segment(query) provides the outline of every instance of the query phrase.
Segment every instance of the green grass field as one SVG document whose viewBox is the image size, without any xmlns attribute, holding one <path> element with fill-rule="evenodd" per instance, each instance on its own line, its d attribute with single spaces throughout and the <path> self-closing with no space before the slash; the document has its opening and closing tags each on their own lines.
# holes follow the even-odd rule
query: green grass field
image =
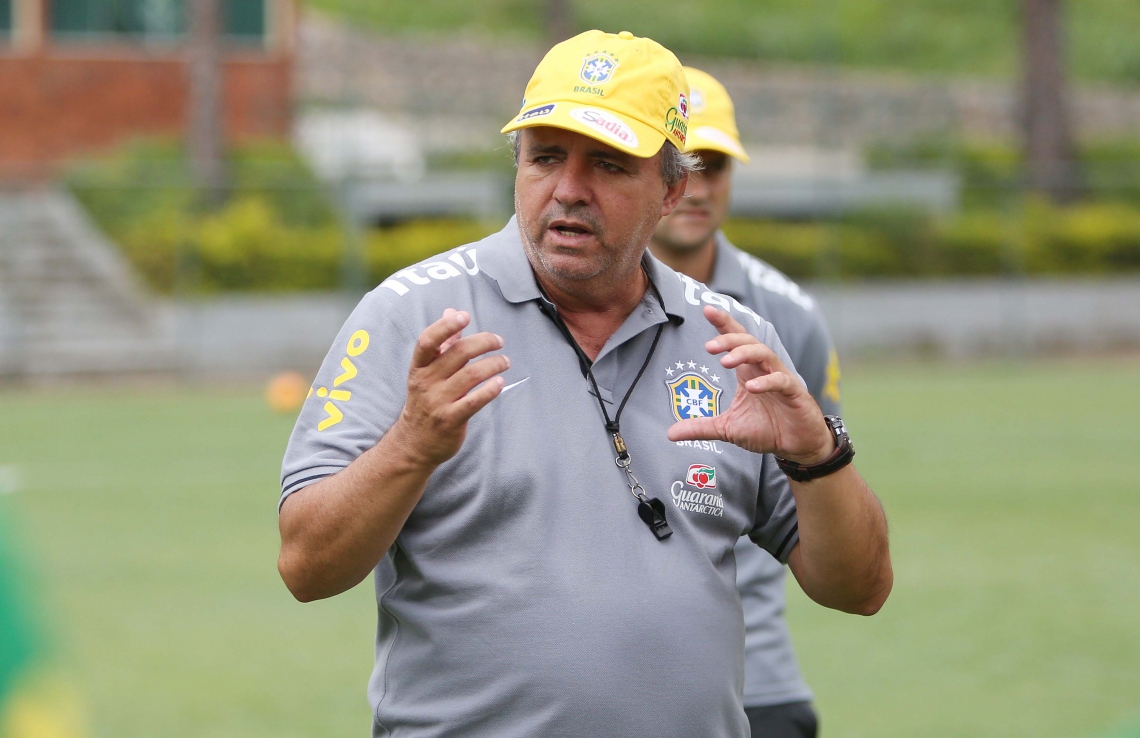
<svg viewBox="0 0 1140 738">
<path fill-rule="evenodd" d="M 627 30 L 656 39 L 679 54 L 740 56 L 780 62 L 837 64 L 856 67 L 893 68 L 924 72 L 1010 76 L 1019 68 L 1019 1 L 1003 0 L 675 0 L 666 4 L 649 0 L 571 0 L 575 29 Z M 542 38 L 545 3 L 532 0 L 432 0 L 428 2 L 401 0 L 379 3 L 368 0 L 306 0 L 307 4 L 389 33 L 452 32 L 461 29 L 484 35 Z M 1068 45 L 1075 75 L 1084 78 L 1129 83 L 1140 81 L 1140 47 L 1134 42 L 1140 30 L 1140 5 L 1133 0 L 1076 0 L 1064 3 Z"/>
<path fill-rule="evenodd" d="M 879 615 L 868 620 L 824 611 L 793 591 L 789 612 L 804 668 L 818 695 L 824 736 L 1105 738 L 1136 735 L 1140 721 L 1140 470 L 1136 419 L 1140 414 L 1140 360 L 1019 364 L 854 366 L 845 379 L 847 411 L 863 472 L 882 496 L 891 518 L 896 579 L 894 595 Z M 266 738 L 366 736 L 370 721 L 363 690 L 371 666 L 374 606 L 368 585 L 330 601 L 300 606 L 289 596 L 275 573 L 277 469 L 292 419 L 269 414 L 256 389 L 8 389 L 0 393 L 0 466 L 18 463 L 25 485 L 7 501 L 23 519 L 63 663 L 86 696 L 92 734 L 101 738 Z"/>
</svg>

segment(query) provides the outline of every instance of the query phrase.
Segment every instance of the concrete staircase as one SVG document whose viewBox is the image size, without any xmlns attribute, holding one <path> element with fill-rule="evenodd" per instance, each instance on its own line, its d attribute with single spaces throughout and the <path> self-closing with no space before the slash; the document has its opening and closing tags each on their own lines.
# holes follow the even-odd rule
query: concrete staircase
<svg viewBox="0 0 1140 738">
<path fill-rule="evenodd" d="M 176 367 L 173 318 L 170 306 L 156 300 L 138 283 L 121 254 L 97 229 L 71 194 L 54 188 L 0 193 L 0 376 L 35 378 L 74 374 L 168 371 Z"/>
</svg>

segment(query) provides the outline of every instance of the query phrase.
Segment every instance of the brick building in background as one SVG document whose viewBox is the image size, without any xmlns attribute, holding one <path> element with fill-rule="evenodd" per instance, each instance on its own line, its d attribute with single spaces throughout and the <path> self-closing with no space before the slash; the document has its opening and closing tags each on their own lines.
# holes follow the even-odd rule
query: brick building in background
<svg viewBox="0 0 1140 738">
<path fill-rule="evenodd" d="M 187 0 L 0 0 L 0 176 L 43 172 L 69 157 L 99 151 L 134 136 L 183 134 L 187 119 L 188 81 L 186 44 Z M 290 125 L 295 22 L 293 0 L 222 0 L 225 37 L 223 84 L 225 131 L 229 139 L 288 136 Z"/>
</svg>

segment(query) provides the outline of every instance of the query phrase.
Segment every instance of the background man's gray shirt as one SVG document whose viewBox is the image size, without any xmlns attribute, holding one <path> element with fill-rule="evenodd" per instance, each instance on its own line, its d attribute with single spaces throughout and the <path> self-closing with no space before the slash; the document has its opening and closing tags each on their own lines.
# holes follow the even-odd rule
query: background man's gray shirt
<svg viewBox="0 0 1140 738">
<path fill-rule="evenodd" d="M 722 307 L 791 364 L 773 328 L 748 309 L 647 257 L 646 270 L 662 296 L 664 311 L 651 290 L 601 351 L 593 367 L 606 403 L 619 403 L 645 359 L 658 324 L 665 324 L 657 350 L 620 420 L 635 472 L 649 494 L 664 501 L 673 537 L 659 542 L 641 521 L 575 353 L 538 305 L 541 297 L 513 219 L 501 233 L 394 274 L 362 300 L 338 336 L 302 410 L 283 461 L 282 498 L 342 469 L 377 442 L 397 418 L 405 400 L 407 371 L 415 338 L 449 306 L 472 313 L 467 335 L 486 330 L 502 334 L 511 363 L 502 395 L 472 418 L 460 453 L 437 468 L 393 546 L 375 572 L 379 618 L 375 667 L 369 687 L 376 736 L 495 736 L 747 736 L 748 726 L 741 702 L 744 630 L 735 579 L 734 545 L 746 534 L 782 562 L 798 541 L 794 498 L 774 459 L 719 442 L 670 443 L 665 432 L 679 416 L 727 408 L 736 390 L 735 376 L 703 349 L 715 331 L 700 314 L 703 303 Z"/>
<path fill-rule="evenodd" d="M 718 231 L 714 273 L 708 285 L 713 291 L 733 297 L 752 309 L 773 325 L 805 383 L 825 414 L 840 414 L 838 361 L 822 314 L 815 300 L 779 271 L 762 261 L 736 248 Z M 737 545 L 737 584 L 743 605 L 746 631 L 744 705 L 763 706 L 811 700 L 812 695 L 799 669 L 784 614 L 786 597 L 785 567 L 746 538 Z"/>
</svg>

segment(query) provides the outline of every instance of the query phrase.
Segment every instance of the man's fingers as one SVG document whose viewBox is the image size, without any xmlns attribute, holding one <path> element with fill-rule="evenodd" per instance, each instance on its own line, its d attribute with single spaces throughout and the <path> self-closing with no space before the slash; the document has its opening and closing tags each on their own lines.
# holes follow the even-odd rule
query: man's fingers
<svg viewBox="0 0 1140 738">
<path fill-rule="evenodd" d="M 705 346 L 707 351 L 713 355 L 724 352 L 733 350 L 739 346 L 759 343 L 758 339 L 747 333 L 732 333 L 730 334 L 720 335 L 715 338 L 708 341 Z"/>
<path fill-rule="evenodd" d="M 509 357 L 497 355 L 484 358 L 466 365 L 456 372 L 441 385 L 440 390 L 447 401 L 454 401 L 469 393 L 473 388 L 508 369 L 510 365 Z"/>
<path fill-rule="evenodd" d="M 412 364 L 413 368 L 421 368 L 428 365 L 439 356 L 441 348 L 448 339 L 462 331 L 470 322 L 470 315 L 462 311 L 458 311 L 448 308 L 440 319 L 428 326 L 418 337 L 413 353 Z"/>
<path fill-rule="evenodd" d="M 453 404 L 459 423 L 466 423 L 471 417 L 488 404 L 500 394 L 505 384 L 505 380 L 499 376 L 495 376 L 481 386 L 467 394 Z"/>
<path fill-rule="evenodd" d="M 720 437 L 714 418 L 699 418 L 675 422 L 667 431 L 667 438 L 671 441 L 698 440 L 725 440 Z"/>
<path fill-rule="evenodd" d="M 798 383 L 791 375 L 781 372 L 775 372 L 752 379 L 745 383 L 746 390 L 751 393 L 758 394 L 773 392 L 785 395 L 790 397 L 798 394 Z"/>
<path fill-rule="evenodd" d="M 781 372 L 787 374 L 787 369 L 778 356 L 772 349 L 761 343 L 748 343 L 734 348 L 721 358 L 721 365 L 728 369 L 733 369 L 745 364 L 753 365 L 771 373 Z"/>
<path fill-rule="evenodd" d="M 501 349 L 504 344 L 502 337 L 488 332 L 484 332 L 454 340 L 453 344 L 441 353 L 430 368 L 429 375 L 441 379 L 445 379 L 453 375 L 471 360 L 483 354 Z"/>
<path fill-rule="evenodd" d="M 721 334 L 738 333 L 746 333 L 745 328 L 726 312 L 715 308 L 711 306 L 704 306 L 703 313 L 706 318 Z"/>
</svg>

